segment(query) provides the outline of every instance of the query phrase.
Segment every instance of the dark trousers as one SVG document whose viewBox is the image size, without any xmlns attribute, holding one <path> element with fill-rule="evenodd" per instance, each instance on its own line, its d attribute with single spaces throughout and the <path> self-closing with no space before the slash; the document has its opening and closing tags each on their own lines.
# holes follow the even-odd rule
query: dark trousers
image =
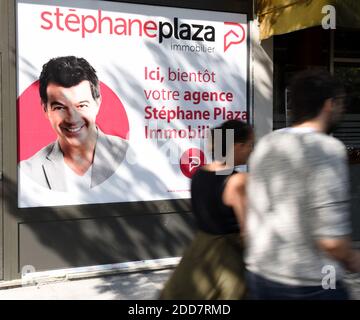
<svg viewBox="0 0 360 320">
<path fill-rule="evenodd" d="M 321 286 L 290 286 L 269 280 L 257 274 L 247 271 L 246 274 L 246 281 L 248 288 L 248 299 L 253 300 L 349 300 L 349 296 L 347 290 L 342 282 L 336 282 L 336 289 L 325 289 Z"/>
</svg>

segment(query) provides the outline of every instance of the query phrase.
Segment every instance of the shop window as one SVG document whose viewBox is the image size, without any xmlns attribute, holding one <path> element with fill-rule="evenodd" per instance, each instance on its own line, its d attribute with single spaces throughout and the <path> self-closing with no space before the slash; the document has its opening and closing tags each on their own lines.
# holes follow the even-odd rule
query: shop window
<svg viewBox="0 0 360 320">
<path fill-rule="evenodd" d="M 352 238 L 360 241 L 360 218 L 358 211 L 360 204 L 360 83 L 360 44 L 359 40 L 360 30 L 339 30 L 331 31 L 318 28 L 311 28 L 274 37 L 274 92 L 273 125 L 274 130 L 290 125 L 287 119 L 291 110 L 287 107 L 288 85 L 295 72 L 310 68 L 323 68 L 332 72 L 341 80 L 348 94 L 346 101 L 346 112 L 334 135 L 346 144 L 350 163 L 351 203 L 351 216 L 353 232 Z"/>
<path fill-rule="evenodd" d="M 296 72 L 310 68 L 322 68 L 329 71 L 330 59 L 330 32 L 322 29 L 321 26 L 307 29 L 276 36 L 274 38 L 274 96 L 273 119 L 273 129 L 276 130 L 290 125 L 289 119 L 290 113 L 288 102 L 288 86 L 291 79 Z"/>
<path fill-rule="evenodd" d="M 332 68 L 335 75 L 343 84 L 346 90 L 347 95 L 346 104 L 346 111 L 338 128 L 334 133 L 335 136 L 344 142 L 348 150 L 349 160 L 351 164 L 360 164 L 360 44 L 357 40 L 359 35 L 359 31 L 341 30 L 336 30 L 334 33 L 334 38 L 332 54 Z"/>
</svg>

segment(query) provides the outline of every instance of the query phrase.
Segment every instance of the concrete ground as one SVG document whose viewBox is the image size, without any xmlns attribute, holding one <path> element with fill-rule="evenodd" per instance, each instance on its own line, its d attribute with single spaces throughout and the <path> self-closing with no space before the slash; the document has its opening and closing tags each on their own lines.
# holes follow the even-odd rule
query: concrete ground
<svg viewBox="0 0 360 320">
<path fill-rule="evenodd" d="M 167 269 L 165 270 L 151 271 L 121 274 L 80 280 L 72 280 L 39 284 L 34 286 L 27 286 L 0 290 L 0 300 L 152 300 L 156 299 L 164 284 L 171 274 L 174 269 Z M 350 292 L 352 299 L 360 300 L 360 274 L 347 274 L 345 280 Z"/>
<path fill-rule="evenodd" d="M 0 300 L 151 300 L 156 299 L 165 282 L 174 269 L 168 269 L 166 270 L 152 271 L 124 274 L 79 280 L 72 280 L 39 284 L 34 286 L 27 286 L 0 290 Z"/>
</svg>

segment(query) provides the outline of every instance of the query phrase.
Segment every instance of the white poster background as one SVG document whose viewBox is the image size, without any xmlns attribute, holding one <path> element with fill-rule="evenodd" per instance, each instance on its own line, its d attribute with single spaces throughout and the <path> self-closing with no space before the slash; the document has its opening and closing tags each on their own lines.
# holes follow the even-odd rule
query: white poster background
<svg viewBox="0 0 360 320">
<path fill-rule="evenodd" d="M 130 132 L 129 141 L 133 162 L 126 161 L 121 164 L 116 173 L 103 183 L 90 190 L 76 192 L 57 192 L 43 188 L 19 170 L 19 207 L 28 207 L 157 200 L 189 198 L 190 179 L 180 171 L 179 157 L 189 148 L 203 146 L 204 142 L 199 139 L 172 139 L 168 141 L 145 138 L 144 129 L 146 125 L 178 129 L 201 125 L 212 127 L 227 119 L 220 118 L 207 120 L 172 120 L 170 124 L 163 120 L 145 120 L 144 106 L 172 108 L 178 105 L 186 109 L 208 110 L 212 114 L 215 106 L 234 111 L 246 111 L 247 54 L 247 32 L 246 15 L 228 13 L 98 1 L 63 1 L 17 1 L 17 30 L 18 96 L 39 77 L 43 64 L 53 57 L 72 55 L 85 58 L 96 69 L 99 79 L 112 89 L 123 103 L 129 120 Z M 174 18 L 178 17 L 179 23 L 196 24 L 215 27 L 215 42 L 184 40 L 171 38 L 159 43 L 158 34 L 155 38 L 141 37 L 136 33 L 130 36 L 111 34 L 103 29 L 101 35 L 97 32 L 89 33 L 82 37 L 81 32 L 62 31 L 55 27 L 56 20 L 53 16 L 54 27 L 50 30 L 44 30 L 40 26 L 45 24 L 40 15 L 45 11 L 54 12 L 58 7 L 64 15 L 62 25 L 67 14 L 76 13 L 79 17 L 89 15 L 97 16 L 99 8 L 104 16 L 117 18 L 159 21 L 174 23 Z M 234 95 L 232 101 L 203 101 L 197 104 L 184 100 L 182 96 L 185 90 L 193 91 L 218 91 L 230 92 Z M 186 72 L 214 72 L 216 81 L 206 83 L 178 81 L 168 81 L 167 72 L 169 68 Z M 149 100 L 145 98 L 144 90 L 178 90 L 180 95 L 179 101 Z M 231 34 L 231 26 L 223 22 L 239 23 L 246 32 L 245 40 L 239 44 L 230 42 L 239 40 Z M 212 53 L 183 51 L 171 49 L 174 44 L 193 46 L 200 45 L 213 48 Z M 160 73 L 166 79 L 162 82 L 145 80 L 144 73 L 145 66 L 155 71 L 159 67 Z M 178 156 L 169 157 L 164 146 L 167 142 L 176 145 Z M 228 49 L 224 53 L 224 37 L 227 33 Z"/>
</svg>

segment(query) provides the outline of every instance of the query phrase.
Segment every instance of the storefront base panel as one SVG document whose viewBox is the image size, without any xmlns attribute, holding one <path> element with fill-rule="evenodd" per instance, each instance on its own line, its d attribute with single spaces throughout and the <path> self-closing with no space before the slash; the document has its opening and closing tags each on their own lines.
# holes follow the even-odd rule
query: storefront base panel
<svg viewBox="0 0 360 320">
<path fill-rule="evenodd" d="M 132 261 L 149 260 L 181 256 L 184 248 L 192 238 L 194 227 L 192 214 L 161 214 L 156 215 L 117 217 L 64 221 L 21 223 L 19 227 L 19 273 L 26 272 L 23 268 L 27 268 L 31 272 L 37 272 L 47 270 L 119 263 Z"/>
</svg>

